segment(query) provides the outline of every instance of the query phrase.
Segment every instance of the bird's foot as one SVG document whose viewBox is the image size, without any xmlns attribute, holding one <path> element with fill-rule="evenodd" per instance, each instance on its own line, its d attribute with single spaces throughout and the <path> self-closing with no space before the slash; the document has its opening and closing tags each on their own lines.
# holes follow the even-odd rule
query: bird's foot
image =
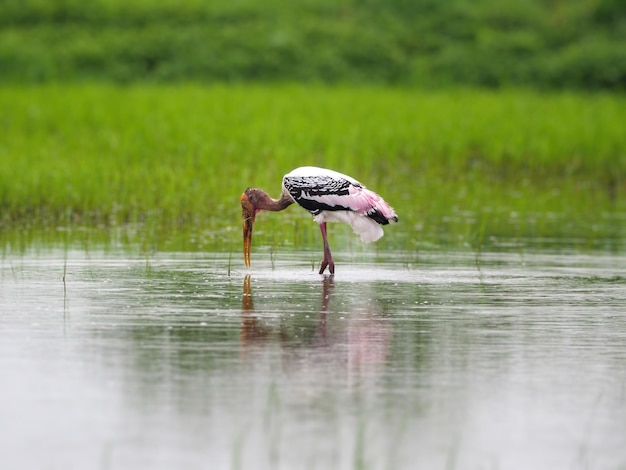
<svg viewBox="0 0 626 470">
<path fill-rule="evenodd" d="M 327 267 L 329 268 L 330 275 L 334 274 L 335 268 L 334 263 L 332 259 L 328 260 L 324 258 L 321 263 L 321 268 L 320 266 L 319 274 L 323 274 Z"/>
</svg>

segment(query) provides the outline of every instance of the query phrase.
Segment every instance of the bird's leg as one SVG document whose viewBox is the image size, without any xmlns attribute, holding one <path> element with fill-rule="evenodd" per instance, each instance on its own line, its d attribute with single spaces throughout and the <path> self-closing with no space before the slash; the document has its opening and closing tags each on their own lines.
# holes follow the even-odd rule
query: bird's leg
<svg viewBox="0 0 626 470">
<path fill-rule="evenodd" d="M 324 244 L 324 255 L 319 272 L 319 274 L 323 274 L 326 268 L 328 267 L 331 274 L 334 274 L 334 261 L 333 261 L 328 242 L 327 237 L 326 222 L 321 222 L 320 227 Z"/>
</svg>

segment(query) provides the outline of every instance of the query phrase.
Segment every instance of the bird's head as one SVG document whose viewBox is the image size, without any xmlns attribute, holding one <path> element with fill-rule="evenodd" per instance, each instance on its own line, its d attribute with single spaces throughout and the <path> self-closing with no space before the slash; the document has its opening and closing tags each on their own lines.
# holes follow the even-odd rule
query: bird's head
<svg viewBox="0 0 626 470">
<path fill-rule="evenodd" d="M 245 264 L 249 269 L 250 265 L 251 245 L 252 239 L 253 225 L 255 220 L 255 216 L 258 211 L 254 204 L 255 199 L 253 188 L 248 188 L 241 196 L 242 215 L 243 227 L 243 237 L 244 259 Z"/>
</svg>

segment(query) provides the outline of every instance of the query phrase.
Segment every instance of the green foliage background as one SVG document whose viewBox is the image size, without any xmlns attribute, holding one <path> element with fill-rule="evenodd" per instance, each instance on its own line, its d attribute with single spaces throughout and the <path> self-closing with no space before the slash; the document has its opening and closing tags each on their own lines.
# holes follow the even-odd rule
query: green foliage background
<svg viewBox="0 0 626 470">
<path fill-rule="evenodd" d="M 278 196 L 281 175 L 298 166 L 312 163 L 350 174 L 385 196 L 402 217 L 388 243 L 405 249 L 446 244 L 478 247 L 490 240 L 584 240 L 585 245 L 622 247 L 626 180 L 625 101 L 626 75 L 626 3 L 622 0 L 233 0 L 0 0 L 0 234 L 4 240 L 26 240 L 26 233 L 74 237 L 101 227 L 103 233 L 133 232 L 158 243 L 178 237 L 174 250 L 194 238 L 193 249 L 215 243 L 214 249 L 230 249 L 241 242 L 238 198 L 246 186 L 259 186 Z M 318 237 L 307 215 L 294 209 L 257 232 L 257 244 L 319 245 Z M 342 244 L 349 247 L 354 238 L 344 226 Z"/>
<path fill-rule="evenodd" d="M 624 228 L 626 169 L 626 97 L 600 93 L 452 90 L 424 91 L 383 87 L 335 87 L 303 85 L 136 85 L 64 85 L 0 86 L 0 108 L 11 111 L 0 118 L 0 229 L 20 237 L 32 228 L 38 236 L 63 228 L 56 236 L 83 236 L 85 227 L 99 227 L 110 233 L 123 226 L 160 245 L 180 233 L 185 240 L 195 239 L 198 248 L 216 242 L 215 249 L 241 249 L 240 195 L 247 186 L 258 186 L 278 198 L 282 175 L 301 164 L 330 167 L 356 177 L 392 204 L 402 220 L 378 246 L 412 249 L 427 246 L 474 246 L 511 239 L 582 240 L 587 245 L 621 244 Z M 261 214 L 255 238 L 257 246 L 291 244 L 300 247 L 319 246 L 319 235 L 309 215 L 295 207 L 280 214 Z M 331 236 L 345 235 L 337 248 L 355 243 L 348 227 L 338 223 Z"/>
<path fill-rule="evenodd" d="M 146 81 L 286 81 L 340 83 L 416 84 L 434 86 L 456 84 L 486 86 L 520 86 L 625 90 L 626 82 L 626 2 L 620 0 L 264 0 L 90 0 L 0 0 L 0 82 L 83 81 L 90 80 L 123 82 Z"/>
</svg>

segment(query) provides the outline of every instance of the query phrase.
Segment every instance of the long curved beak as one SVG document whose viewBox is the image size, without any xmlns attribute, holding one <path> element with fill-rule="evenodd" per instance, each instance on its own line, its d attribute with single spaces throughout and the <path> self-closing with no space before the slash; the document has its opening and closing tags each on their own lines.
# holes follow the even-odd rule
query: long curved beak
<svg viewBox="0 0 626 470">
<path fill-rule="evenodd" d="M 251 206 L 244 194 L 241 201 L 242 205 L 243 236 L 243 242 L 244 260 L 246 267 L 250 267 L 251 248 L 253 228 L 255 218 L 255 214 L 251 207 Z"/>
</svg>

